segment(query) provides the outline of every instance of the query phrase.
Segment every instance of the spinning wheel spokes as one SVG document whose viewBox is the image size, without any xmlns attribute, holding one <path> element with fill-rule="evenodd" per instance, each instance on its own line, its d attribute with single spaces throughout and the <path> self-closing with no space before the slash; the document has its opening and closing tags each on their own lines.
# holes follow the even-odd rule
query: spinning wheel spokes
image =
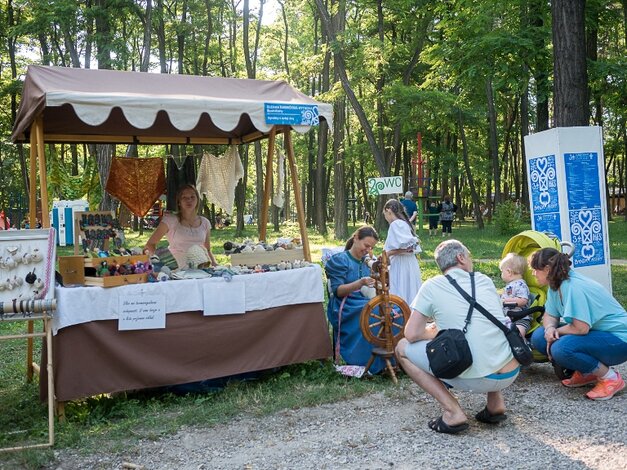
<svg viewBox="0 0 627 470">
<path fill-rule="evenodd" d="M 410 310 L 406 303 L 399 297 L 394 295 L 388 295 L 389 299 L 386 303 L 384 296 L 378 296 L 368 302 L 362 311 L 360 322 L 361 329 L 364 336 L 371 344 L 381 347 L 389 347 L 389 341 L 394 346 L 403 336 L 404 327 L 410 316 Z M 391 338 L 388 338 L 386 331 L 386 321 L 389 325 Z"/>
</svg>

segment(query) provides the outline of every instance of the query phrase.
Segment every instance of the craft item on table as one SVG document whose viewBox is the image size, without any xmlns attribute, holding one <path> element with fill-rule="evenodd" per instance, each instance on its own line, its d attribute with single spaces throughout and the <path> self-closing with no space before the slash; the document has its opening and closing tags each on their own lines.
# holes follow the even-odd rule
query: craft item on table
<svg viewBox="0 0 627 470">
<path fill-rule="evenodd" d="M 113 157 L 105 190 L 125 204 L 133 214 L 142 217 L 146 215 L 156 201 L 166 190 L 166 183 L 164 166 L 162 158 L 143 158 Z"/>
<path fill-rule="evenodd" d="M 186 253 L 186 258 L 188 266 L 193 269 L 197 269 L 201 265 L 210 262 L 210 258 L 207 250 L 205 246 L 200 245 L 196 244 L 189 247 Z"/>
<path fill-rule="evenodd" d="M 209 273 L 199 269 L 190 269 L 182 270 L 180 269 L 172 273 L 172 278 L 177 280 L 192 279 L 199 279 L 211 277 Z"/>
<path fill-rule="evenodd" d="M 231 145 L 228 149 L 223 157 L 219 158 L 210 154 L 204 154 L 200 163 L 197 177 L 196 186 L 201 196 L 205 195 L 210 203 L 214 203 L 231 215 L 235 197 L 235 189 L 238 182 L 244 175 L 244 169 L 239 155 L 237 146 Z"/>
<path fill-rule="evenodd" d="M 172 270 L 175 270 L 179 268 L 178 264 L 174 256 L 171 252 L 166 246 L 161 248 L 156 248 L 155 252 L 151 258 L 151 262 L 156 265 L 165 266 Z M 152 257 L 156 257 L 156 262 Z"/>
<path fill-rule="evenodd" d="M 272 197 L 272 203 L 277 207 L 282 208 L 284 204 L 284 196 L 283 189 L 285 177 L 285 168 L 284 164 L 285 160 L 285 156 L 279 147 L 276 147 L 277 161 L 277 179 L 274 186 L 275 191 Z"/>
</svg>

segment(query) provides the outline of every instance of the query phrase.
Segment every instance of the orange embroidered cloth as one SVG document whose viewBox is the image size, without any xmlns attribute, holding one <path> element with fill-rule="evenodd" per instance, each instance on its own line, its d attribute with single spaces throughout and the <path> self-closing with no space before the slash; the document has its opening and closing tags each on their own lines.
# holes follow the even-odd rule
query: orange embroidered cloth
<svg viewBox="0 0 627 470">
<path fill-rule="evenodd" d="M 134 215 L 142 217 L 148 212 L 155 202 L 166 190 L 166 183 L 164 166 L 161 158 L 145 158 L 113 157 L 105 190 L 124 203 Z"/>
</svg>

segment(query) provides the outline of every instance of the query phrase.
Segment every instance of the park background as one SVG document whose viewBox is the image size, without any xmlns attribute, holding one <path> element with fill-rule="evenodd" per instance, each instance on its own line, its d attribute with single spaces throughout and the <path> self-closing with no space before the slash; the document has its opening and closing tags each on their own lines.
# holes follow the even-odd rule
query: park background
<svg viewBox="0 0 627 470">
<path fill-rule="evenodd" d="M 259 2 L 215 0 L 147 0 L 29 1 L 3 0 L 0 12 L 0 133 L 0 206 L 18 223 L 27 211 L 27 147 L 9 141 L 27 65 L 33 63 L 59 66 L 282 80 L 317 99 L 334 104 L 334 129 L 324 125 L 294 139 L 314 261 L 323 246 L 341 245 L 367 212 L 375 216 L 374 224 L 385 239 L 386 227 L 380 211 L 384 199 L 367 196 L 367 178 L 402 174 L 405 188 L 424 186 L 435 199 L 449 193 L 460 209 L 453 234 L 469 246 L 480 270 L 488 274 L 499 284 L 497 261 L 508 238 L 529 226 L 523 136 L 559 125 L 598 125 L 603 127 L 611 258 L 627 260 L 624 210 L 627 101 L 627 2 L 602 0 L 545 2 L 540 0 L 354 1 L 292 0 L 288 2 Z M 345 399 L 393 387 L 385 377 L 366 381 L 348 380 L 336 374 L 329 364 L 314 363 L 286 367 L 252 383 L 230 383 L 222 392 L 188 396 L 139 394 L 95 397 L 68 405 L 66 421 L 58 426 L 57 447 L 114 450 L 145 437 L 159 438 L 186 424 L 213 425 L 241 413 L 264 414 L 283 409 Z M 202 153 L 224 154 L 225 147 L 69 145 L 46 146 L 49 200 L 87 199 L 92 209 L 118 208 L 118 203 L 102 190 L 112 156 L 160 157 L 167 161 L 169 187 L 176 186 L 181 176 L 173 160 L 185 160 L 184 173 L 193 175 Z M 45 435 L 45 409 L 37 401 L 37 384 L 24 384 L 24 348 L 21 342 L 0 343 L 0 447 L 26 436 Z M 221 247 L 225 241 L 256 236 L 259 227 L 244 225 L 243 214 L 256 213 L 263 191 L 263 159 L 267 143 L 259 142 L 239 148 L 246 174 L 236 190 L 233 224 L 212 234 L 217 259 L 225 263 Z M 272 209 L 269 237 L 299 235 L 292 220 L 295 207 L 286 177 L 284 207 Z M 438 273 L 430 259 L 439 238 L 429 238 L 421 227 L 423 279 Z M 35 468 L 54 459 L 51 451 L 28 451 L 10 457 L 18 464 Z M 627 305 L 627 266 L 612 265 L 614 291 L 622 305 Z M 138 220 L 129 220 L 128 245 L 142 246 L 150 231 Z M 417 153 L 416 134 L 422 135 L 422 154 L 430 180 L 417 182 L 412 162 Z M 214 220 L 221 208 L 205 203 L 204 213 Z M 561 30 L 569 39 L 570 48 L 552 38 Z M 577 80 L 567 87 L 558 79 L 563 73 Z"/>
</svg>

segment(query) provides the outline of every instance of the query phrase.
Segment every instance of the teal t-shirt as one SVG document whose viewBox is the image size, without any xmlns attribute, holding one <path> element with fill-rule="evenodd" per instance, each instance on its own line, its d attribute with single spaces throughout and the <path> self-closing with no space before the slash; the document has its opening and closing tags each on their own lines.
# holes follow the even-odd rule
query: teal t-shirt
<svg viewBox="0 0 627 470">
<path fill-rule="evenodd" d="M 611 333 L 627 343 L 627 312 L 609 292 L 599 283 L 570 269 L 569 274 L 569 279 L 564 281 L 560 286 L 561 298 L 559 292 L 549 288 L 545 306 L 546 312 L 552 316 L 561 318 L 565 322 L 571 324 L 574 318 L 589 325 L 591 330 L 602 331 Z"/>
</svg>

